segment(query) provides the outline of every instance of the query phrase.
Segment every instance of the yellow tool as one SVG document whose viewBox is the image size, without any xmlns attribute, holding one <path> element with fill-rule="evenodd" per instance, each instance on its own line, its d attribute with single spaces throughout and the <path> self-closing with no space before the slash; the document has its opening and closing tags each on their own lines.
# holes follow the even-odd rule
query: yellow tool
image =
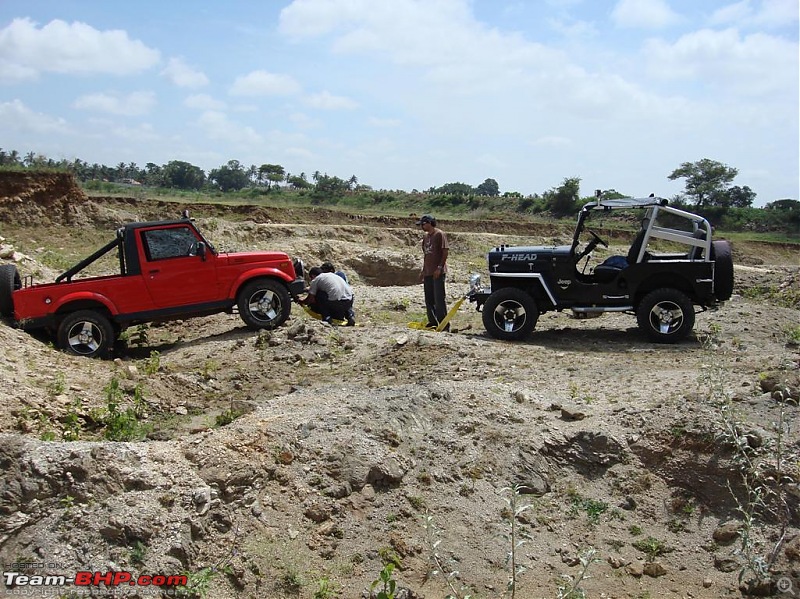
<svg viewBox="0 0 800 599">
<path fill-rule="evenodd" d="M 318 313 L 314 311 L 312 307 L 306 304 L 302 304 L 303 309 L 307 314 L 313 318 L 318 320 L 322 320 L 322 316 Z M 347 324 L 347 320 L 332 319 L 331 322 L 336 325 L 343 326 Z"/>
<path fill-rule="evenodd" d="M 426 321 L 416 322 L 408 322 L 408 328 L 420 330 L 424 330 L 436 332 L 440 332 L 443 331 L 450 321 L 455 315 L 463 302 L 466 299 L 467 295 L 465 295 L 455 302 L 441 322 L 435 327 L 428 327 Z"/>
</svg>

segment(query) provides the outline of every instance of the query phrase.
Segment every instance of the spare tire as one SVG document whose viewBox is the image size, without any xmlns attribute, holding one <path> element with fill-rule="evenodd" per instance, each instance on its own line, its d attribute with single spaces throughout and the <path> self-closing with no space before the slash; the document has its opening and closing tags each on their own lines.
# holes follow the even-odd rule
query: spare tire
<svg viewBox="0 0 800 599">
<path fill-rule="evenodd" d="M 21 288 L 21 279 L 14 264 L 2 264 L 0 267 L 0 316 L 12 316 L 14 310 L 12 292 Z"/>
<path fill-rule="evenodd" d="M 733 292 L 734 284 L 734 272 L 731 247 L 729 242 L 724 240 L 712 241 L 712 255 L 715 264 L 714 271 L 714 293 L 718 301 L 724 301 L 729 300 Z"/>
</svg>

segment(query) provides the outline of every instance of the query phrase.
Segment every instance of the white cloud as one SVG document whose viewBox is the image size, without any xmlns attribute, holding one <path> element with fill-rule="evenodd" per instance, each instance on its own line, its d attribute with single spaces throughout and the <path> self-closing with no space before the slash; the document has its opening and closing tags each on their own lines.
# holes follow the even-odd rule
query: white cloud
<svg viewBox="0 0 800 599">
<path fill-rule="evenodd" d="M 521 80 L 550 72 L 557 73 L 562 70 L 566 62 L 564 53 L 528 40 L 516 33 L 504 33 L 477 21 L 471 11 L 470 3 L 463 0 L 395 0 L 391 3 L 376 3 L 371 0 L 296 0 L 281 12 L 280 31 L 295 40 L 330 34 L 332 51 L 339 54 L 361 55 L 373 60 L 388 60 L 406 70 L 418 72 L 426 84 L 435 86 L 435 90 L 427 91 L 414 102 L 421 104 L 434 92 L 444 89 L 448 95 L 483 93 L 488 88 L 512 90 L 518 88 Z"/>
<path fill-rule="evenodd" d="M 579 20 L 569 21 L 558 19 L 550 19 L 548 22 L 549 26 L 555 31 L 566 37 L 582 41 L 591 38 L 597 37 L 598 33 L 597 25 L 592 22 Z"/>
<path fill-rule="evenodd" d="M 161 139 L 161 137 L 152 125 L 148 123 L 144 123 L 134 127 L 122 126 L 114 126 L 111 130 L 113 134 L 127 142 L 155 142 Z"/>
<path fill-rule="evenodd" d="M 768 95 L 778 91 L 793 93 L 796 99 L 797 86 L 798 44 L 784 39 L 762 33 L 757 33 L 741 37 L 738 31 L 734 29 L 719 31 L 704 29 L 684 35 L 673 44 L 658 40 L 650 40 L 644 47 L 651 73 L 658 77 L 677 79 L 695 79 L 711 85 L 721 86 L 748 95 Z M 783 76 L 788 72 L 795 72 L 794 79 Z"/>
<path fill-rule="evenodd" d="M 732 23 L 742 22 L 752 16 L 752 8 L 750 0 L 742 0 L 742 1 L 731 4 L 718 9 L 712 14 L 710 21 L 712 25 L 728 25 Z"/>
<path fill-rule="evenodd" d="M 620 0 L 612 11 L 611 18 L 618 27 L 629 28 L 637 28 L 658 29 L 670 26 L 679 22 L 680 18 L 669 6 L 664 0 Z"/>
<path fill-rule="evenodd" d="M 296 112 L 288 115 L 288 120 L 292 123 L 299 129 L 308 129 L 317 127 L 321 124 L 318 120 L 314 119 L 305 113 L 300 112 Z"/>
<path fill-rule="evenodd" d="M 171 58 L 168 63 L 167 67 L 160 72 L 164 76 L 178 87 L 195 88 L 203 87 L 209 83 L 208 77 L 201 71 L 193 68 L 186 64 L 182 58 Z"/>
<path fill-rule="evenodd" d="M 121 75 L 141 72 L 155 65 L 160 59 L 159 51 L 147 47 L 141 41 L 129 39 L 126 32 L 119 30 L 99 31 L 84 23 L 76 22 L 70 24 L 60 20 L 54 20 L 39 29 L 32 20 L 25 18 L 14 20 L 0 32 L 0 78 L 8 80 L 30 79 L 38 77 L 41 72 L 89 74 L 98 73 Z"/>
<path fill-rule="evenodd" d="M 74 108 L 99 112 L 122 116 L 136 116 L 149 113 L 156 103 L 156 97 L 153 92 L 141 91 L 125 95 L 113 93 L 101 93 L 89 94 L 79 97 L 73 104 Z"/>
<path fill-rule="evenodd" d="M 336 96 L 327 91 L 308 96 L 304 101 L 307 105 L 316 108 L 326 110 L 349 110 L 357 108 L 358 104 L 354 101 L 348 98 L 340 96 Z"/>
<path fill-rule="evenodd" d="M 258 70 L 237 78 L 236 79 L 230 91 L 231 95 L 246 96 L 280 96 L 295 95 L 301 91 L 301 86 L 297 81 L 288 75 L 271 73 L 263 70 Z"/>
<path fill-rule="evenodd" d="M 186 97 L 183 103 L 189 108 L 201 110 L 223 110 L 226 106 L 224 102 L 215 99 L 211 96 L 207 94 L 196 94 Z"/>
<path fill-rule="evenodd" d="M 69 133 L 69 128 L 66 121 L 62 118 L 58 118 L 36 112 L 25 106 L 20 100 L 16 99 L 9 102 L 0 102 L 0 129 L 7 131 L 28 131 L 36 133 Z"/>
<path fill-rule="evenodd" d="M 755 7 L 752 0 L 743 0 L 723 7 L 715 11 L 711 18 L 711 24 L 718 25 L 734 25 L 741 28 L 758 27 L 775 28 L 788 26 L 797 21 L 800 9 L 796 0 L 764 0 Z"/>
<path fill-rule="evenodd" d="M 226 114 L 218 111 L 205 111 L 197 121 L 197 123 L 209 138 L 213 140 L 229 142 L 241 147 L 248 147 L 262 142 L 262 138 L 252 127 L 244 126 L 229 119 Z"/>
</svg>

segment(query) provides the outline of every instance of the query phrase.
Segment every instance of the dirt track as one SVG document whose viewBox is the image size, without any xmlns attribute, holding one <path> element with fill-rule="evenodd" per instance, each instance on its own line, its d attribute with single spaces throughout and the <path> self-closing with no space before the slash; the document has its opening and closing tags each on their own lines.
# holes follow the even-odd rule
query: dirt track
<svg viewBox="0 0 800 599">
<path fill-rule="evenodd" d="M 772 580 L 800 575 L 797 467 L 800 449 L 795 425 L 779 437 L 772 423 L 797 423 L 797 402 L 777 402 L 767 389 L 776 381 L 797 387 L 800 355 L 789 334 L 800 322 L 800 311 L 746 299 L 739 293 L 755 284 L 798 286 L 797 266 L 781 251 L 737 261 L 737 294 L 718 312 L 698 314 L 696 335 L 674 347 L 646 343 L 629 315 L 576 321 L 562 314 L 545 314 L 528 342 L 500 343 L 484 335 L 479 315 L 462 306 L 451 335 L 414 331 L 404 325 L 422 313 L 419 286 L 375 286 L 359 274 L 361 252 L 380 252 L 393 264 L 417 260 L 418 232 L 402 219 L 390 223 L 318 212 L 197 209 L 198 223 L 218 246 L 284 249 L 312 264 L 327 258 L 348 268 L 356 285 L 358 328 L 330 328 L 295 311 L 288 325 L 272 333 L 253 334 L 233 314 L 151 327 L 143 344 L 132 344 L 114 363 L 75 359 L 16 329 L 0 325 L 0 377 L 5 415 L 0 438 L 0 562 L 56 562 L 62 571 L 123 569 L 170 574 L 190 572 L 199 580 L 208 566 L 209 597 L 312 597 L 326 578 L 345 598 L 362 596 L 387 559 L 398 561 L 395 579 L 418 597 L 439 598 L 452 591 L 434 569 L 460 572 L 450 580 L 461 597 L 468 586 L 474 597 L 501 597 L 506 587 L 509 520 L 504 488 L 518 484 L 535 493 L 518 498 L 534 506 L 519 515 L 521 531 L 530 536 L 517 557 L 528 569 L 518 577 L 518 597 L 557 597 L 559 584 L 580 571 L 578 556 L 593 547 L 597 552 L 583 586 L 587 597 L 738 597 L 740 515 L 734 496 L 747 507 L 746 490 L 726 422 L 744 436 L 765 488 L 778 489 L 788 516 L 761 514 L 752 530 L 755 555 L 767 555 L 779 540 L 781 517 L 789 519 Z M 87 241 L 129 219 L 161 218 L 168 204 L 97 199 L 70 205 L 68 227 L 57 217 L 35 224 L 41 203 L 16 221 L 4 220 L 0 235 L 29 257 L 19 269 L 51 276 L 56 253 L 70 259 L 86 254 Z M 532 233 L 476 230 L 452 221 L 451 302 L 462 292 L 468 272 L 481 268 L 482 252 L 500 241 L 536 243 L 565 236 L 563 230 Z M 119 380 L 129 406 L 137 386 L 146 403 L 147 441 L 132 443 L 104 442 L 98 421 L 112 380 Z M 60 437 L 78 422 L 80 441 L 42 442 L 42 434 Z M 225 426 L 215 426 L 215 417 L 229 410 L 244 414 Z M 774 485 L 776 456 L 781 456 L 781 485 Z M 423 526 L 427 513 L 436 528 Z"/>
</svg>

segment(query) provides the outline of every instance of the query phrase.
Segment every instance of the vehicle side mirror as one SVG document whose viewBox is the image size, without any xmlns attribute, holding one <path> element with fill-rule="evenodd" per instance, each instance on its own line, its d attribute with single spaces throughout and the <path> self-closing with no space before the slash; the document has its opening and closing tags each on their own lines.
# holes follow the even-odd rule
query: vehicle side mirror
<svg viewBox="0 0 800 599">
<path fill-rule="evenodd" d="M 197 255 L 201 257 L 201 258 L 204 262 L 206 259 L 207 251 L 207 247 L 205 243 L 205 242 L 200 241 L 202 242 L 198 242 L 197 247 Z"/>
</svg>

